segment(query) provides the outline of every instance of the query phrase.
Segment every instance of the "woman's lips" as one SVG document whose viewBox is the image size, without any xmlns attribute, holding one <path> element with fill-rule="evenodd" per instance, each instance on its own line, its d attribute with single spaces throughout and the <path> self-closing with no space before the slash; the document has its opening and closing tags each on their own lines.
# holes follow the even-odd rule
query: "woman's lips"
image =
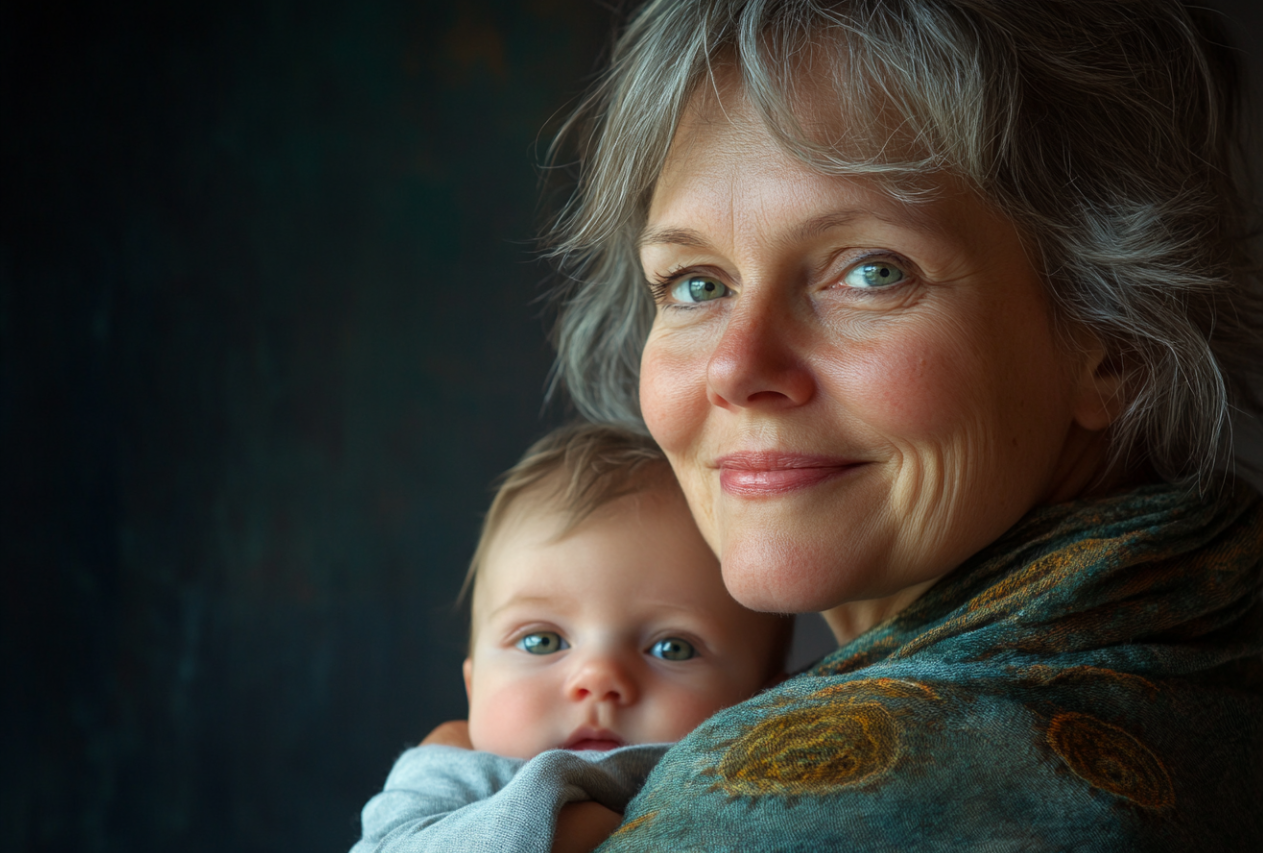
<svg viewBox="0 0 1263 853">
<path fill-rule="evenodd" d="M 767 453 L 743 453 L 724 456 L 717 460 L 716 466 L 720 473 L 720 484 L 725 492 L 733 495 L 753 497 L 780 494 L 812 487 L 859 467 L 863 463 L 853 460 L 793 454 Z"/>
</svg>

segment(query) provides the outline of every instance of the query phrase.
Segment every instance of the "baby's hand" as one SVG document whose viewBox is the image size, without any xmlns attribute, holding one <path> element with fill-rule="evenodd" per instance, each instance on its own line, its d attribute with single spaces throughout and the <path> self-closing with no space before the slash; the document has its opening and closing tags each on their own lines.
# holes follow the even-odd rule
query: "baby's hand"
<svg viewBox="0 0 1263 853">
<path fill-rule="evenodd" d="M 445 722 L 437 726 L 419 745 L 441 745 L 469 749 L 473 749 L 469 734 L 468 722 L 463 720 Z"/>
<path fill-rule="evenodd" d="M 609 837 L 622 821 L 622 815 L 593 801 L 567 803 L 560 812 L 553 844 L 551 849 L 552 853 L 589 853 Z"/>
</svg>

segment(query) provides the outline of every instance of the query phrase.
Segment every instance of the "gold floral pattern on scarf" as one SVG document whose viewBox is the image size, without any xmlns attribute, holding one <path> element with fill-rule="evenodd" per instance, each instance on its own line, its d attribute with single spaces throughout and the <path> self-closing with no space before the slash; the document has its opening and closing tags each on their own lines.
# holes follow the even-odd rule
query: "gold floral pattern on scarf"
<svg viewBox="0 0 1263 853">
<path fill-rule="evenodd" d="M 1124 798 L 1150 809 L 1166 808 L 1174 804 L 1174 790 L 1166 768 L 1154 752 L 1132 735 L 1120 728 L 1087 715 L 1078 713 L 1062 713 L 1052 719 L 1046 734 L 1048 743 L 1073 773 L 1094 787 Z"/>
<path fill-rule="evenodd" d="M 900 752 L 898 726 L 892 714 L 880 703 L 868 702 L 824 705 L 802 708 L 764 720 L 731 745 L 716 769 L 718 787 L 733 795 L 757 796 L 773 794 L 790 796 L 824 794 L 870 780 L 883 773 L 893 765 Z"/>
</svg>

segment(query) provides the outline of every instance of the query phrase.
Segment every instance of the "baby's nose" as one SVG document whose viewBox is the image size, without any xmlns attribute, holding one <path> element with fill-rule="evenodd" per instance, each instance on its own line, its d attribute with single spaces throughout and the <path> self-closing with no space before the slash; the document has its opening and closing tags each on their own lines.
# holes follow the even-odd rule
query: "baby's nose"
<svg viewBox="0 0 1263 853">
<path fill-rule="evenodd" d="M 613 702 L 622 705 L 632 704 L 638 700 L 639 692 L 636 679 L 625 664 L 612 655 L 592 655 L 584 658 L 577 666 L 567 685 L 568 698 L 574 701 L 596 700 Z"/>
</svg>

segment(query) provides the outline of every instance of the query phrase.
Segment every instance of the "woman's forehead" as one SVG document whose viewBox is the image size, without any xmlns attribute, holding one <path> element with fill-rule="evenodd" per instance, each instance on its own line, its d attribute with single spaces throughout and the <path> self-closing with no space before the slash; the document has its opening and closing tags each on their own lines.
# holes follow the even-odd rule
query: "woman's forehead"
<svg viewBox="0 0 1263 853">
<path fill-rule="evenodd" d="M 698 87 L 686 103 L 650 197 L 648 216 L 651 222 L 660 211 L 664 191 L 705 176 L 712 190 L 722 175 L 737 181 L 753 169 L 781 183 L 789 193 L 831 176 L 861 177 L 860 183 L 885 196 L 906 201 L 909 214 L 916 217 L 917 202 L 945 192 L 960 192 L 970 183 L 945 170 L 901 169 L 898 163 L 926 163 L 926 152 L 908 138 L 907 126 L 887 104 L 885 119 L 869 113 L 853 120 L 834 98 L 832 88 L 808 78 L 795 87 L 795 114 L 785 119 L 792 127 L 779 126 L 756 107 L 746 93 L 738 69 L 728 66 L 717 69 L 712 84 Z"/>
<path fill-rule="evenodd" d="M 754 84 L 734 56 L 710 65 L 685 102 L 671 147 L 676 148 L 682 133 L 703 132 L 709 127 L 730 124 L 770 127 L 779 144 L 805 151 L 813 148 L 839 166 L 850 160 L 857 165 L 879 164 L 889 168 L 906 163 L 911 171 L 943 157 L 941 133 L 931 127 L 936 123 L 915 106 L 922 99 L 900 91 L 897 81 L 870 79 L 874 71 L 850 62 L 845 44 L 823 41 L 811 44 L 813 49 L 780 63 L 780 67 Z M 751 85 L 762 94 L 752 99 Z"/>
<path fill-rule="evenodd" d="M 808 243 L 824 233 L 878 227 L 920 232 L 945 241 L 971 242 L 1012 223 L 963 181 L 946 172 L 919 176 L 915 198 L 894 190 L 888 182 L 874 177 L 833 175 L 821 172 L 784 149 L 758 117 L 746 110 L 731 110 L 723 117 L 685 118 L 674 149 L 655 187 L 638 246 L 642 252 L 665 246 L 702 250 L 716 248 L 716 242 L 751 240 L 797 245 Z"/>
</svg>

